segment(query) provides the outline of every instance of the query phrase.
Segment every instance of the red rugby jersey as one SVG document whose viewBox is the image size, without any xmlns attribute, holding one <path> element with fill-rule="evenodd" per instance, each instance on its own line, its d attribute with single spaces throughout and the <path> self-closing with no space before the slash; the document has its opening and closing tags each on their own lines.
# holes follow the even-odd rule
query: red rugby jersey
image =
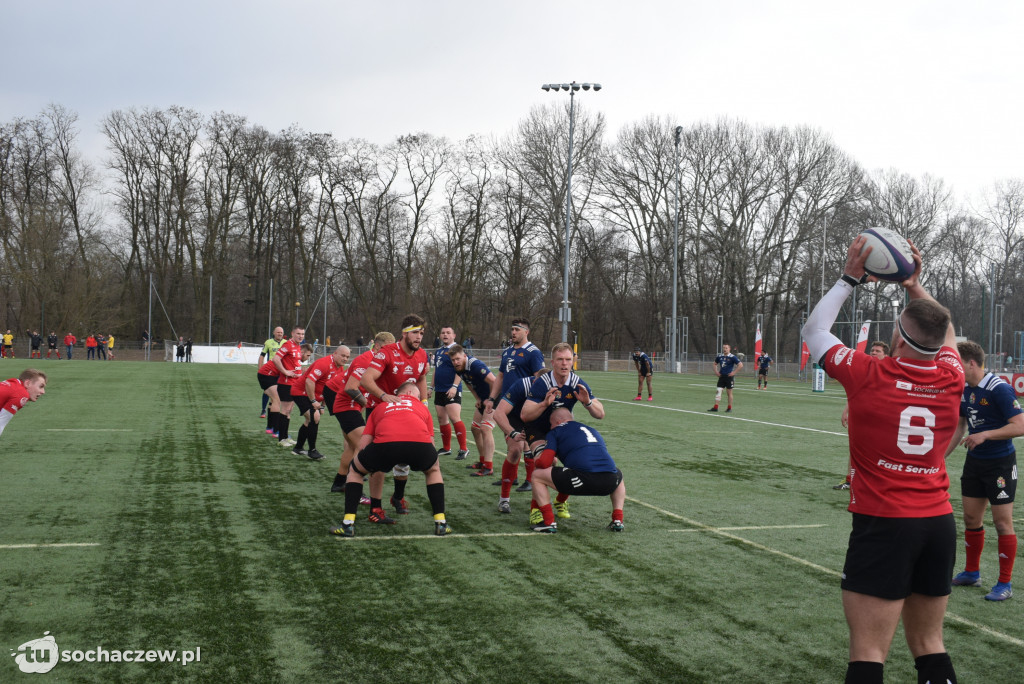
<svg viewBox="0 0 1024 684">
<path fill-rule="evenodd" d="M 944 346 L 934 360 L 915 360 L 887 357 L 879 359 L 837 344 L 826 353 L 823 360 L 825 370 L 846 388 L 849 407 L 849 446 L 851 458 L 850 511 L 880 517 L 929 517 L 952 513 L 949 497 L 949 479 L 945 466 L 945 452 L 959 422 L 959 405 L 965 380 L 960 358 L 954 349 Z"/>
<path fill-rule="evenodd" d="M 374 354 L 369 367 L 377 369 L 381 373 L 377 380 L 377 384 L 385 394 L 394 394 L 400 385 L 408 379 L 418 380 L 424 376 L 428 365 L 426 352 L 421 348 L 416 350 L 410 355 L 405 353 L 400 342 L 395 342 L 384 347 Z"/>
<path fill-rule="evenodd" d="M 258 374 L 270 376 L 274 377 L 278 377 L 280 374 L 277 368 L 272 359 L 262 365 L 258 370 Z"/>
<path fill-rule="evenodd" d="M 363 434 L 372 434 L 376 443 L 395 442 L 399 441 L 433 443 L 433 423 L 431 413 L 422 402 L 405 394 L 396 403 L 384 403 L 374 409 L 369 418 Z"/>
<path fill-rule="evenodd" d="M 275 354 L 275 358 L 279 359 L 284 369 L 294 372 L 300 371 L 301 367 L 301 350 L 300 346 L 291 340 L 286 340 Z M 279 384 L 291 384 L 292 378 L 285 376 L 279 377 Z"/>
<path fill-rule="evenodd" d="M 317 401 L 323 401 L 323 388 L 328 379 L 339 370 L 344 370 L 334 364 L 333 356 L 325 356 L 310 364 L 302 374 L 291 382 L 291 388 L 292 396 L 306 396 L 306 380 L 311 377 L 315 383 L 314 394 Z"/>
<path fill-rule="evenodd" d="M 335 390 L 336 394 L 335 404 L 332 408 L 333 413 L 351 410 L 359 411 L 363 408 L 345 392 L 344 388 L 350 377 L 354 376 L 360 378 L 371 363 L 374 354 L 370 349 L 357 356 L 350 364 L 347 371 L 340 375 L 344 376 Z M 369 409 L 376 405 L 376 400 L 360 387 L 359 389 L 367 400 Z M 328 385 L 334 384 L 334 378 Z"/>
</svg>

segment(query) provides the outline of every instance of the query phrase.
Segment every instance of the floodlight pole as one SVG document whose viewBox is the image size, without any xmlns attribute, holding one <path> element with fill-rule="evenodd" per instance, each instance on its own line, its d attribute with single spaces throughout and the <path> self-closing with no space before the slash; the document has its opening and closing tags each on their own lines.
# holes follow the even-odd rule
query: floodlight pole
<svg viewBox="0 0 1024 684">
<path fill-rule="evenodd" d="M 675 198 L 675 223 L 673 249 L 673 280 L 670 346 L 670 367 L 669 372 L 675 373 L 677 369 L 677 353 L 678 347 L 677 334 L 678 324 L 677 320 L 678 276 L 679 210 L 680 180 L 680 147 L 682 127 L 677 125 L 674 132 L 675 154 L 675 183 L 676 187 Z"/>
<path fill-rule="evenodd" d="M 570 97 L 569 138 L 566 183 L 565 236 L 563 278 L 563 297 L 560 315 L 562 326 L 562 335 L 561 340 L 568 342 L 568 326 L 571 314 L 569 306 L 569 263 L 571 239 L 571 219 L 572 199 L 571 194 L 574 127 L 574 96 L 579 89 L 590 90 L 592 86 L 595 92 L 601 89 L 601 84 L 584 83 L 580 84 L 574 81 L 569 84 L 543 84 L 541 89 L 547 92 L 554 90 L 569 91 Z"/>
</svg>

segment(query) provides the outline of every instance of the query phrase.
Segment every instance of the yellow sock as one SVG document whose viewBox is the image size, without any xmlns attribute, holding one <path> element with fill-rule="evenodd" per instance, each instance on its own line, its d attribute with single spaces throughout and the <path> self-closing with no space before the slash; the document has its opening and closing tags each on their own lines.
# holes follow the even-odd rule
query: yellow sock
<svg viewBox="0 0 1024 684">
<path fill-rule="evenodd" d="M 439 513 L 441 514 L 434 514 L 433 518 L 435 522 L 446 522 L 446 518 L 444 513 Z"/>
<path fill-rule="evenodd" d="M 345 514 L 344 517 L 344 521 L 347 522 L 354 522 L 356 518 L 356 514 Z"/>
</svg>

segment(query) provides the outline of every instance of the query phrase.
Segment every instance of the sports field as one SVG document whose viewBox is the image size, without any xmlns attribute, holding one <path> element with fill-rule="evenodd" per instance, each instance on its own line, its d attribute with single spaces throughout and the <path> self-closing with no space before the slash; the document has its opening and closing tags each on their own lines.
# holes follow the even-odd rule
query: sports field
<svg viewBox="0 0 1024 684">
<path fill-rule="evenodd" d="M 838 583 L 850 524 L 845 493 L 831 489 L 845 473 L 846 436 L 839 423 L 844 393 L 835 382 L 819 395 L 804 385 L 773 381 L 769 391 L 755 391 L 752 374 L 738 379 L 734 414 L 707 414 L 714 392 L 712 377 L 655 375 L 655 402 L 634 402 L 635 373 L 586 373 L 585 377 L 606 405 L 607 419 L 597 424 L 624 474 L 628 494 L 624 533 L 608 532 L 608 498 L 576 498 L 555 536 L 528 532 L 528 494 L 512 494 L 512 516 L 497 513 L 497 488 L 446 456 L 443 464 L 451 537 L 435 538 L 422 475 L 412 474 L 406 496 L 412 510 L 397 526 L 375 527 L 361 513 L 354 539 L 332 538 L 327 529 L 342 519 L 343 495 L 329 493 L 343 441 L 335 420 L 324 421 L 317 447 L 329 457 L 319 463 L 291 454 L 264 435 L 254 368 L 195 364 L 50 362 L 34 362 L 50 374 L 47 394 L 17 415 L 0 438 L 4 474 L 0 480 L 0 636 L 9 653 L 49 631 L 60 651 L 133 650 L 199 651 L 197 663 L 58 662 L 40 681 L 379 682 L 842 682 L 846 666 L 846 633 Z M 997 605 L 981 599 L 996 576 L 995 551 L 987 547 L 982 560 L 983 589 L 954 588 L 946 625 L 947 644 L 962 682 L 1020 682 L 1024 643 L 1023 597 Z M 887 682 L 917 681 L 900 631 L 887 663 Z M 0 682 L 31 680 L 9 657 L 0 664 Z M 958 519 L 960 454 L 950 459 Z M 28 361 L 3 360 L 0 375 L 13 377 Z"/>
</svg>

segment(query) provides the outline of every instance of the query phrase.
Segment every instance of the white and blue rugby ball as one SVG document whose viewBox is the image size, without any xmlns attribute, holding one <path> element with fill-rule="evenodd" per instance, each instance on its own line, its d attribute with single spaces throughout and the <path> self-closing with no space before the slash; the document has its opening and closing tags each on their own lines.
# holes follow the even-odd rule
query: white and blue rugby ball
<svg viewBox="0 0 1024 684">
<path fill-rule="evenodd" d="M 916 268 L 909 242 L 895 231 L 884 227 L 871 227 L 859 234 L 867 239 L 864 249 L 869 246 L 873 248 L 865 263 L 865 269 L 867 273 L 881 280 L 892 282 L 901 282 L 912 276 Z"/>
</svg>

